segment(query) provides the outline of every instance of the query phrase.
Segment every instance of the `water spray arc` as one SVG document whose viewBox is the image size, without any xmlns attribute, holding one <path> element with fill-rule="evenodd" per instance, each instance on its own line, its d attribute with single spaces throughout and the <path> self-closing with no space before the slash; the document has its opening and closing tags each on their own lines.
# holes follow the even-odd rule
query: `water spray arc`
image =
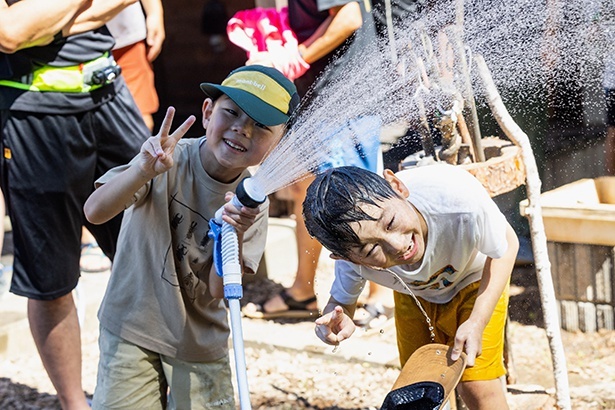
<svg viewBox="0 0 615 410">
<path fill-rule="evenodd" d="M 230 322 L 235 362 L 240 405 L 240 410 L 250 410 L 249 388 L 247 378 L 245 356 L 243 341 L 243 335 L 241 323 L 241 308 L 239 300 L 243 297 L 242 278 L 242 272 L 240 260 L 239 243 L 237 233 L 233 226 L 222 220 L 222 207 L 216 213 L 215 218 L 210 221 L 210 235 L 214 240 L 214 261 L 218 275 L 223 276 L 224 298 L 228 301 L 230 316 Z M 236 190 L 236 194 L 232 200 L 233 205 L 239 208 L 243 206 L 255 208 L 264 202 L 266 197 L 250 179 L 246 178 L 240 182 Z"/>
</svg>

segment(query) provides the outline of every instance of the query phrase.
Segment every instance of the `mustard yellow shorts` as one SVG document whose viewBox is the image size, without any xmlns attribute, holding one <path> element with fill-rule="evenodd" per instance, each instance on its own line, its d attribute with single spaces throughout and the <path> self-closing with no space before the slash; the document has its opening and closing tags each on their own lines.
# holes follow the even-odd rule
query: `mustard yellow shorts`
<svg viewBox="0 0 615 410">
<path fill-rule="evenodd" d="M 495 379 L 506 374 L 503 358 L 504 340 L 504 333 L 507 315 L 509 295 L 508 285 L 499 300 L 492 316 L 485 329 L 482 340 L 482 354 L 476 358 L 474 367 L 467 367 L 460 381 L 478 381 Z M 466 321 L 470 315 L 476 299 L 480 282 L 476 282 L 461 290 L 450 302 L 443 304 L 430 303 L 418 297 L 421 304 L 428 315 L 434 327 L 435 342 L 453 346 L 455 334 L 460 324 Z M 395 319 L 397 335 L 397 343 L 402 367 L 413 352 L 422 346 L 431 342 L 430 334 L 425 317 L 418 307 L 413 297 L 410 295 L 394 292 L 395 306 Z"/>
</svg>

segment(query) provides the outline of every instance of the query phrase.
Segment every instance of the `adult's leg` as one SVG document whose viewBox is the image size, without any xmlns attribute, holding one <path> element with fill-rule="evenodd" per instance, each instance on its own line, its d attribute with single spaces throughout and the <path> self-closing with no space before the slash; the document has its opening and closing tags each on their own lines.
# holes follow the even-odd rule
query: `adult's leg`
<svg viewBox="0 0 615 410">
<path fill-rule="evenodd" d="M 293 196 L 293 211 L 296 218 L 296 237 L 298 253 L 298 267 L 293 285 L 287 290 L 288 294 L 296 300 L 301 301 L 307 300 L 315 295 L 314 284 L 318 262 L 322 249 L 322 245 L 315 239 L 310 236 L 306 228 L 302 213 L 302 205 L 306 195 L 307 188 L 314 179 L 313 177 L 309 177 L 294 184 L 291 191 Z M 277 312 L 289 309 L 280 295 L 276 295 L 265 303 L 263 307 L 265 312 Z M 308 309 L 317 309 L 317 302 L 313 302 L 305 307 Z"/>
<path fill-rule="evenodd" d="M 75 288 L 78 280 L 79 230 L 81 223 L 80 207 L 74 205 L 74 197 L 64 187 L 88 183 L 79 180 L 80 170 L 76 171 L 73 165 L 86 162 L 80 157 L 75 159 L 70 148 L 82 142 L 82 135 L 78 129 L 78 122 L 74 117 L 23 113 L 18 112 L 7 118 L 4 128 L 4 150 L 12 153 L 4 164 L 3 188 L 13 225 L 14 267 L 11 292 L 27 298 L 28 318 L 33 338 L 43 364 L 64 409 L 88 409 L 81 381 L 81 343 L 79 322 L 71 291 Z"/>
<path fill-rule="evenodd" d="M 28 299 L 28 319 L 33 337 L 43 364 L 56 390 L 63 409 L 89 409 L 82 386 L 81 377 L 81 344 L 80 331 L 76 308 L 71 293 L 53 300 L 42 300 Z"/>
<path fill-rule="evenodd" d="M 389 318 L 393 317 L 394 313 L 393 291 L 389 288 L 370 281 L 367 297 L 362 301 L 355 313 L 353 319 L 356 325 L 368 328 L 372 328 L 380 326 L 386 322 Z"/>
</svg>

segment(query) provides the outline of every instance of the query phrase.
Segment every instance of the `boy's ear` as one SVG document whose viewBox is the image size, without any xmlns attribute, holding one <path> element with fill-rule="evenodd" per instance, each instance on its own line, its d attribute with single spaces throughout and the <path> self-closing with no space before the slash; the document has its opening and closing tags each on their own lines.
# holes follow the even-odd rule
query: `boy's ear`
<svg viewBox="0 0 615 410">
<path fill-rule="evenodd" d="M 385 180 L 389 182 L 394 191 L 399 194 L 403 198 L 407 198 L 409 195 L 409 190 L 401 180 L 389 169 L 385 169 L 383 173 Z"/>
<path fill-rule="evenodd" d="M 213 111 L 214 101 L 210 98 L 206 98 L 203 103 L 202 110 L 202 124 L 204 129 L 206 129 Z"/>
<path fill-rule="evenodd" d="M 339 255 L 332 253 L 330 253 L 329 257 L 334 260 L 346 260 L 344 259 Z"/>
</svg>

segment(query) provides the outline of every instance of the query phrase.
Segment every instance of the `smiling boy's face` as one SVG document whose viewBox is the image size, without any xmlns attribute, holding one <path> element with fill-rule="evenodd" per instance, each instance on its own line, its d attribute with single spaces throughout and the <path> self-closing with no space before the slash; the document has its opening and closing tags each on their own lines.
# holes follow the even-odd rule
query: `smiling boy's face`
<svg viewBox="0 0 615 410">
<path fill-rule="evenodd" d="M 245 113 L 235 102 L 225 95 L 221 95 L 214 104 L 210 99 L 206 99 L 203 106 L 203 125 L 206 130 L 207 139 L 204 145 L 207 149 L 202 150 L 202 158 L 203 166 L 210 176 L 222 182 L 232 181 L 248 167 L 259 164 L 270 150 L 279 142 L 284 130 L 284 125 L 266 126 L 256 122 Z"/>
<path fill-rule="evenodd" d="M 398 265 L 413 265 L 421 262 L 425 252 L 427 237 L 427 227 L 423 217 L 412 204 L 407 201 L 408 191 L 404 184 L 391 172 L 386 169 L 384 177 L 401 197 L 377 201 L 378 206 L 364 203 L 361 208 L 364 212 L 375 219 L 351 223 L 350 226 L 360 239 L 361 244 L 353 248 L 350 255 L 350 261 L 357 264 L 377 268 L 388 268 Z"/>
</svg>

